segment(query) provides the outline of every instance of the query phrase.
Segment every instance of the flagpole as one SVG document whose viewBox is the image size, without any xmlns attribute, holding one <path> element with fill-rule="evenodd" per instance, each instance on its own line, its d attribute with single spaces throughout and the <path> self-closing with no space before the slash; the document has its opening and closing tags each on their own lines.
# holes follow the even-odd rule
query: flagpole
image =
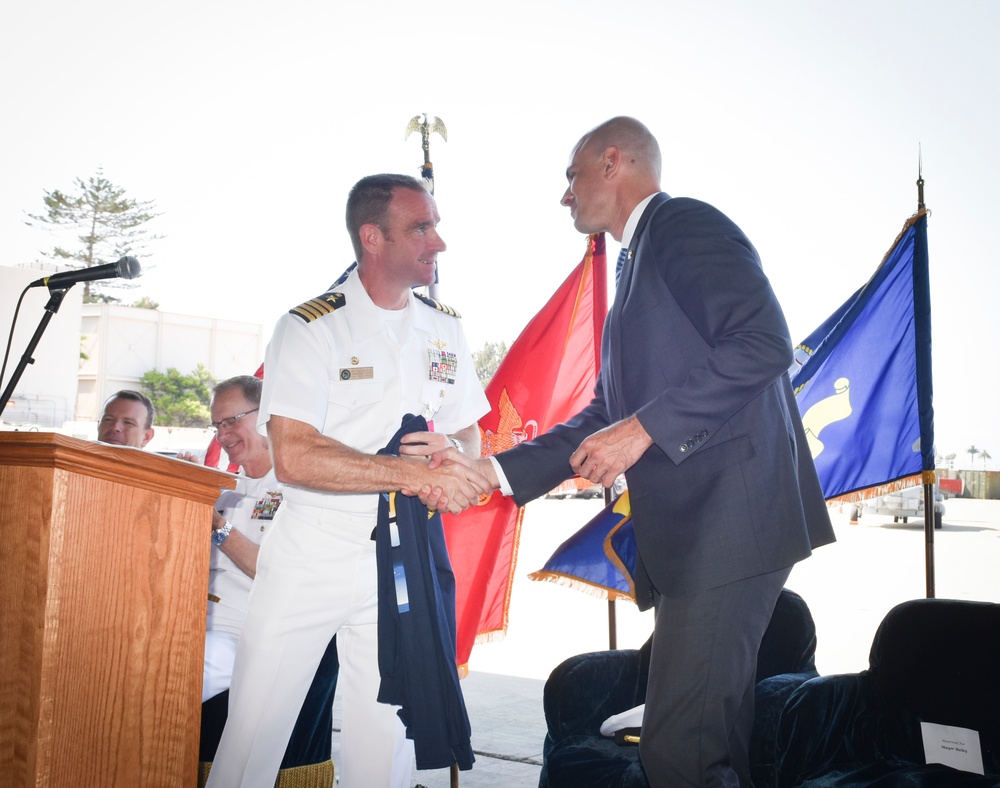
<svg viewBox="0 0 1000 788">
<path fill-rule="evenodd" d="M 922 151 L 918 143 L 918 179 L 916 183 L 918 192 L 918 212 L 925 210 L 924 193 L 924 181 L 922 177 Z"/>
<path fill-rule="evenodd" d="M 427 113 L 424 113 L 422 123 L 420 115 L 413 117 L 408 123 L 405 139 L 414 131 L 420 131 L 424 161 L 420 170 L 425 186 L 430 194 L 434 194 L 434 178 L 433 165 L 430 160 L 429 154 L 430 144 L 430 134 L 435 131 L 447 142 L 447 130 L 444 124 L 439 118 L 435 117 L 429 123 Z M 452 763 L 449 771 L 450 783 L 450 788 L 459 788 L 459 772 L 457 763 Z M 439 301 L 439 269 L 436 269 L 434 282 L 428 288 L 428 296 Z"/>
<path fill-rule="evenodd" d="M 408 122 L 405 139 L 414 131 L 420 132 L 424 161 L 420 169 L 421 176 L 424 180 L 425 186 L 433 196 L 435 187 L 433 165 L 430 160 L 430 134 L 437 133 L 447 142 L 447 130 L 441 118 L 435 117 L 429 122 L 427 114 L 423 112 L 423 121 L 420 115 L 414 117 Z M 435 300 L 439 300 L 439 269 L 435 274 L 435 282 L 428 287 L 428 295 Z"/>
<path fill-rule="evenodd" d="M 927 598 L 934 598 L 936 594 L 934 536 L 936 521 L 934 492 L 936 477 L 934 461 L 932 396 L 931 384 L 929 260 L 926 251 L 926 225 L 921 237 L 918 227 L 918 237 L 915 241 L 913 273 L 914 277 L 914 310 L 918 379 L 918 407 L 921 423 L 921 439 L 925 548 L 925 581 Z M 918 214 L 926 212 L 924 196 L 924 180 L 922 176 L 922 152 L 918 144 L 918 178 L 916 182 L 918 198 Z M 922 249 L 924 253 L 918 255 L 918 249 Z"/>
<path fill-rule="evenodd" d="M 614 592 L 609 590 L 608 595 L 608 619 L 609 641 L 609 650 L 617 650 L 617 644 L 616 598 Z M 612 502 L 614 487 L 604 489 L 604 499 L 606 508 Z"/>
</svg>

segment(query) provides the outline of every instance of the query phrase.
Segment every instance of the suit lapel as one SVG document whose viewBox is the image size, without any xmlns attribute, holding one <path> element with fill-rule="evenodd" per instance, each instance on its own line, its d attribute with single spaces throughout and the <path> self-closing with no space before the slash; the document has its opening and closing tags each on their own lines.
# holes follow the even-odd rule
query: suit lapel
<svg viewBox="0 0 1000 788">
<path fill-rule="evenodd" d="M 626 260 L 623 267 L 618 287 L 616 291 L 616 302 L 618 295 L 618 291 L 627 296 L 631 283 L 632 274 L 634 269 L 636 251 L 650 219 L 658 206 L 670 199 L 669 195 L 662 192 L 654 196 L 641 215 L 629 245 Z"/>
<path fill-rule="evenodd" d="M 629 293 L 636 262 L 636 253 L 641 239 L 651 217 L 658 206 L 670 199 L 669 195 L 661 192 L 654 197 L 643 211 L 630 242 L 608 321 L 608 357 L 601 362 L 610 370 L 610 386 L 606 388 L 605 395 L 611 420 L 615 421 L 625 417 L 623 368 L 622 359 L 622 318 L 624 305 Z"/>
</svg>

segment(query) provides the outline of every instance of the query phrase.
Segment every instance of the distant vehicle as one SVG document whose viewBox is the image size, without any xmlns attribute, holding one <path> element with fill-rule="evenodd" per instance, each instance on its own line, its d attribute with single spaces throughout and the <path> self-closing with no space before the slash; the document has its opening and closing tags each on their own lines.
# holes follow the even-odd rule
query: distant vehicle
<svg viewBox="0 0 1000 788">
<path fill-rule="evenodd" d="M 938 478 L 938 488 L 946 500 L 949 497 L 964 497 L 965 485 L 963 478 Z"/>
<path fill-rule="evenodd" d="M 563 482 L 558 486 L 545 495 L 546 498 L 560 499 L 577 498 L 599 498 L 604 496 L 604 489 L 602 485 L 594 484 L 586 479 L 579 477 L 574 477 Z"/>
<path fill-rule="evenodd" d="M 924 492 L 922 486 L 915 486 L 874 498 L 854 505 L 851 512 L 853 521 L 863 514 L 891 516 L 894 523 L 898 522 L 907 523 L 910 518 L 924 519 Z M 945 508 L 942 502 L 944 497 L 935 486 L 934 499 L 934 529 L 942 529 Z"/>
</svg>

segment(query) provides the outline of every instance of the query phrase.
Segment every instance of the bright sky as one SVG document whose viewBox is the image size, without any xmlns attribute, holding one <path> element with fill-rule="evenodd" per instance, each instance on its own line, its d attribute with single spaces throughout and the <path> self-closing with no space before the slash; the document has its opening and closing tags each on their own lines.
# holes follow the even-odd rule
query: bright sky
<svg viewBox="0 0 1000 788">
<path fill-rule="evenodd" d="M 142 0 L 37 1 L 8 7 L 0 33 L 0 103 L 4 117 L 0 155 L 0 265 L 30 264 L 54 239 L 23 224 L 26 212 L 42 212 L 42 194 L 103 170 L 106 177 L 164 213 L 151 228 L 166 235 L 143 261 L 142 289 L 165 310 L 262 323 L 266 334 L 286 309 L 322 292 L 353 258 L 342 217 L 347 191 L 360 176 L 379 171 L 417 172 L 423 157 L 418 134 L 403 139 L 409 118 L 425 112 L 445 121 L 449 141 L 431 138 L 442 234 L 450 247 L 441 259 L 441 299 L 461 311 L 471 344 L 513 339 L 581 257 L 585 246 L 560 202 L 569 150 L 583 132 L 615 114 L 633 114 L 653 129 L 664 152 L 664 190 L 712 202 L 740 224 L 757 247 L 798 342 L 868 278 L 916 205 L 918 145 L 922 145 L 931 263 L 937 449 L 968 466 L 971 443 L 1000 459 L 996 302 L 1000 289 L 995 236 L 1000 171 L 998 111 L 1000 4 L 989 0 L 844 0 L 824 3 L 783 0 L 684 2 L 677 0 L 514 0 L 500 4 L 459 1 L 180 0 L 158 4 Z"/>
</svg>

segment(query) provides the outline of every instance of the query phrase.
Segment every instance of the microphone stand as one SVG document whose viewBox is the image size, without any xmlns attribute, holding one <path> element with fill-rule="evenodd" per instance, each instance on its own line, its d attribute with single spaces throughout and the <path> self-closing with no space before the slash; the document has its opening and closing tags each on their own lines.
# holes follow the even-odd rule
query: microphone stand
<svg viewBox="0 0 1000 788">
<path fill-rule="evenodd" d="M 4 411 L 20 378 L 28 365 L 35 363 L 32 355 L 53 315 L 58 311 L 69 288 L 50 289 L 50 298 L 44 308 L 44 314 L 21 359 L 0 399 L 0 415 Z"/>
</svg>

